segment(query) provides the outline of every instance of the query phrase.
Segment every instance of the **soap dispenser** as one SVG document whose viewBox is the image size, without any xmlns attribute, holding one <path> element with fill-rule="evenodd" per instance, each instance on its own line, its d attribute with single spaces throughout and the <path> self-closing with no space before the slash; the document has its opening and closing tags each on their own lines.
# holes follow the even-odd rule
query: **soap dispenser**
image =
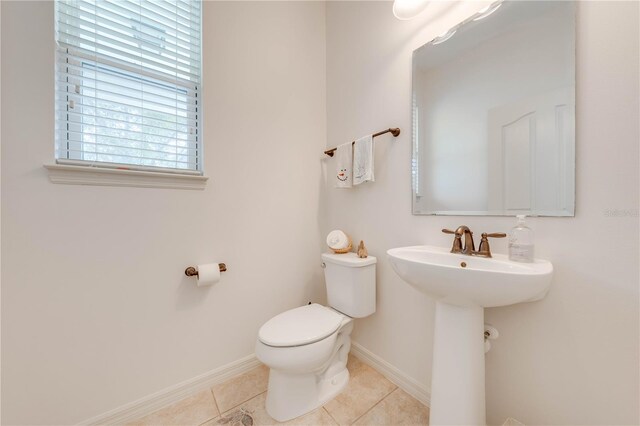
<svg viewBox="0 0 640 426">
<path fill-rule="evenodd" d="M 509 259 L 513 261 L 522 262 L 534 262 L 534 251 L 533 232 L 525 223 L 525 215 L 517 215 L 517 224 L 511 231 L 509 235 Z"/>
</svg>

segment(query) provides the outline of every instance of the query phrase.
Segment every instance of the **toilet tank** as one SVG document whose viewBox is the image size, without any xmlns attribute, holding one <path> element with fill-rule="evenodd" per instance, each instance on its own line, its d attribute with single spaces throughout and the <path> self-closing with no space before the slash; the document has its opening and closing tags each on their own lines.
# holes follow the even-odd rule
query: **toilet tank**
<svg viewBox="0 0 640 426">
<path fill-rule="evenodd" d="M 376 277 L 375 272 L 376 258 L 371 256 L 361 259 L 354 253 L 337 254 L 329 253 L 323 253 L 322 255 L 327 293 L 328 305 L 344 314 L 354 318 L 366 317 L 374 313 L 376 309 Z"/>
</svg>

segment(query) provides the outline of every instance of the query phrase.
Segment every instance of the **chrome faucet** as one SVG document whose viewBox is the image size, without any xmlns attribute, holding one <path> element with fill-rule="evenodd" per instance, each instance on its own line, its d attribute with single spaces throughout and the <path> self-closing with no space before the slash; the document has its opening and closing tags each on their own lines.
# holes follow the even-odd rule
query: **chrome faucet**
<svg viewBox="0 0 640 426">
<path fill-rule="evenodd" d="M 475 246 L 473 238 L 473 233 L 466 225 L 459 226 L 455 231 L 447 229 L 442 229 L 443 233 L 455 235 L 451 253 L 457 253 L 482 257 L 492 257 L 488 240 L 489 237 L 496 238 L 502 238 L 506 237 L 506 233 L 482 233 L 482 237 L 478 251 L 475 250 Z M 462 238 L 463 234 L 465 238 L 464 247 L 462 244 Z"/>
</svg>

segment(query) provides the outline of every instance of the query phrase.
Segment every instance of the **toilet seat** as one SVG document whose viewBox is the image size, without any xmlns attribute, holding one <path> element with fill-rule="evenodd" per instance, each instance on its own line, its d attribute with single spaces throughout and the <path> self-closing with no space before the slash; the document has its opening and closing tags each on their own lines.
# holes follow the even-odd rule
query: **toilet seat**
<svg viewBox="0 0 640 426">
<path fill-rule="evenodd" d="M 286 311 L 274 317 L 263 325 L 260 329 L 258 335 L 258 339 L 266 345 L 274 347 L 291 347 L 308 345 L 324 339 L 332 334 L 339 329 L 344 319 L 344 316 L 330 309 L 318 304 L 312 304 Z"/>
</svg>

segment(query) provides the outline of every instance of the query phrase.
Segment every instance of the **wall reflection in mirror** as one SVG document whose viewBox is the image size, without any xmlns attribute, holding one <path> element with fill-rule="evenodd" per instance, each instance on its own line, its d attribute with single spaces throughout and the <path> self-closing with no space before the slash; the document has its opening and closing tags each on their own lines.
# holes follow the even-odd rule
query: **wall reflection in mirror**
<svg viewBox="0 0 640 426">
<path fill-rule="evenodd" d="M 413 214 L 472 215 L 503 215 L 574 216 L 575 197 L 575 3 L 568 1 L 505 1 L 489 16 L 476 15 L 415 51 L 413 57 Z"/>
</svg>

